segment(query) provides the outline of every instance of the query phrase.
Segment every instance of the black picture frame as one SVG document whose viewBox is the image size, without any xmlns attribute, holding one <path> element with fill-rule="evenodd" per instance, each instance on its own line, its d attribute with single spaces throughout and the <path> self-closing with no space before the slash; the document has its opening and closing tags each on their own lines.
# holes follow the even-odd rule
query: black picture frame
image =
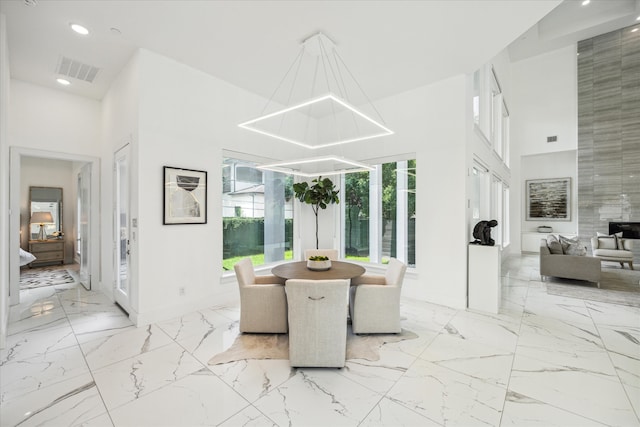
<svg viewBox="0 0 640 427">
<path fill-rule="evenodd" d="M 537 179 L 526 181 L 526 194 L 527 198 L 526 213 L 526 221 L 571 221 L 571 177 L 566 178 Z"/>
<path fill-rule="evenodd" d="M 207 224 L 207 172 L 203 171 L 167 166 L 163 166 L 163 225 L 188 224 Z"/>
</svg>

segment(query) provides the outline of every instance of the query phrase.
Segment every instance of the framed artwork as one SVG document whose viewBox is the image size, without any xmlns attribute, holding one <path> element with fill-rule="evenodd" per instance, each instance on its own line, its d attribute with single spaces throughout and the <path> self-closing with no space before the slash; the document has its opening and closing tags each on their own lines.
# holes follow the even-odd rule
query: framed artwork
<svg viewBox="0 0 640 427">
<path fill-rule="evenodd" d="M 207 224 L 207 171 L 202 171 L 164 166 L 163 183 L 164 188 L 163 201 L 164 208 L 163 217 L 163 224 L 167 225 L 174 224 Z"/>
<path fill-rule="evenodd" d="M 526 180 L 526 220 L 541 220 L 570 221 L 571 197 L 571 178 L 554 178 L 550 179 Z"/>
</svg>

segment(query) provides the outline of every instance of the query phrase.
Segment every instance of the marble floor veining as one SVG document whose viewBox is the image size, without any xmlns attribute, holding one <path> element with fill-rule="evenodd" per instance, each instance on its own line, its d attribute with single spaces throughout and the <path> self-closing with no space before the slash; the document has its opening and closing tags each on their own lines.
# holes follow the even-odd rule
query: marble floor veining
<svg viewBox="0 0 640 427">
<path fill-rule="evenodd" d="M 238 334 L 239 306 L 215 307 L 136 329 L 121 310 L 102 295 L 72 284 L 21 291 L 21 304 L 11 308 L 7 348 L 0 350 L 0 426 L 17 426 L 365 426 L 640 426 L 640 308 L 549 295 L 539 278 L 537 256 L 509 257 L 503 265 L 501 313 L 495 314 L 455 309 L 404 298 L 401 304 L 403 327 L 416 333 L 420 338 L 384 345 L 378 361 L 349 360 L 343 369 L 293 369 L 286 360 L 246 360 L 208 367 L 208 359 L 229 347 Z"/>
</svg>

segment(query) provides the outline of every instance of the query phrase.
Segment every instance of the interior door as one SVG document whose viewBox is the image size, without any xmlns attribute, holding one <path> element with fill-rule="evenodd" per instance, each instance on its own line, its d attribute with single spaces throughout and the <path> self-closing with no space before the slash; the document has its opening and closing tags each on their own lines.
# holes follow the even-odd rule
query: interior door
<svg viewBox="0 0 640 427">
<path fill-rule="evenodd" d="M 114 222 L 115 274 L 115 284 L 114 297 L 116 301 L 123 309 L 129 313 L 131 304 L 130 263 L 130 185 L 129 145 L 127 145 L 115 153 L 114 178 L 114 193 L 115 197 Z"/>
<path fill-rule="evenodd" d="M 80 261 L 80 282 L 87 290 L 91 290 L 91 277 L 90 272 L 91 268 L 90 259 L 90 244 L 91 238 L 90 234 L 91 214 L 91 164 L 88 163 L 82 167 L 78 176 L 78 208 L 79 216 L 78 239 L 78 249 Z"/>
</svg>

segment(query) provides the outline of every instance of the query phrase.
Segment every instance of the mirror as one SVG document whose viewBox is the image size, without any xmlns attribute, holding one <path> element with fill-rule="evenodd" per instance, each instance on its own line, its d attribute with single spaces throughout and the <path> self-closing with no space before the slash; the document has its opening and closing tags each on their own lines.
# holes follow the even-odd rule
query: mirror
<svg viewBox="0 0 640 427">
<path fill-rule="evenodd" d="M 34 213 L 43 212 L 49 212 L 52 217 L 52 221 L 43 225 L 45 234 L 47 238 L 55 238 L 54 232 L 62 232 L 62 188 L 50 187 L 30 187 L 30 214 L 33 218 Z M 31 240 L 38 239 L 40 228 L 40 223 L 32 223 L 28 225 L 30 230 L 29 239 Z"/>
</svg>

